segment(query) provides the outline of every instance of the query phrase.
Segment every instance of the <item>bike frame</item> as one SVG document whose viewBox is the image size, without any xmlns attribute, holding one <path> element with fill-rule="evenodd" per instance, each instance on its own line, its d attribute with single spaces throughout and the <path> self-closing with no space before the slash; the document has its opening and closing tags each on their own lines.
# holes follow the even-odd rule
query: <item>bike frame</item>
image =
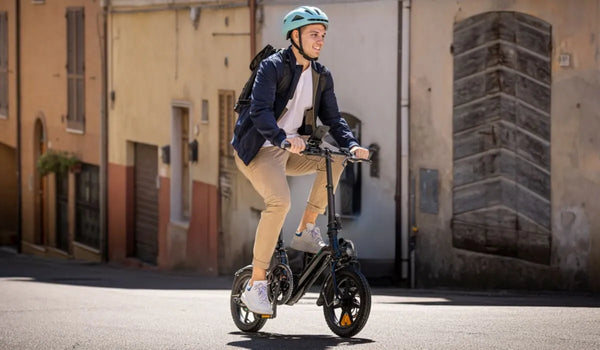
<svg viewBox="0 0 600 350">
<path fill-rule="evenodd" d="M 332 155 L 342 155 L 348 158 L 348 153 L 336 152 L 329 149 L 322 149 L 316 145 L 310 146 L 310 143 L 304 153 L 309 156 L 312 155 L 324 157 L 326 162 L 328 210 L 328 229 L 327 234 L 329 238 L 329 246 L 323 249 L 313 256 L 309 263 L 304 268 L 296 284 L 295 280 L 292 294 L 286 304 L 291 305 L 295 304 L 328 268 L 332 268 L 325 280 L 324 287 L 331 277 L 336 287 L 335 296 L 339 295 L 335 281 L 335 275 L 336 267 L 342 267 L 358 261 L 353 256 L 347 261 L 342 262 L 342 257 L 343 253 L 340 249 L 338 239 L 338 232 L 341 228 L 339 217 L 336 216 L 335 205 L 335 198 L 331 167 L 332 159 Z M 283 246 L 283 241 L 280 235 L 276 249 L 278 252 L 280 262 L 287 265 L 287 255 Z"/>
</svg>

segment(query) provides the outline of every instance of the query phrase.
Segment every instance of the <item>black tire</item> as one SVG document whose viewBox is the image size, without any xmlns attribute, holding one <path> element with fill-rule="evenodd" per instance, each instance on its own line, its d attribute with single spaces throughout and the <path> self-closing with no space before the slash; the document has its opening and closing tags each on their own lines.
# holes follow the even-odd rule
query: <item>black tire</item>
<svg viewBox="0 0 600 350">
<path fill-rule="evenodd" d="M 340 292 L 340 299 L 334 298 L 334 292 L 333 279 L 331 279 L 325 288 L 324 294 L 325 296 L 323 307 L 324 316 L 328 326 L 336 335 L 346 338 L 351 337 L 360 332 L 367 322 L 370 313 L 371 303 L 371 292 L 367 281 L 363 274 L 353 268 L 347 268 L 336 272 L 336 282 Z"/>
<path fill-rule="evenodd" d="M 265 324 L 267 320 L 260 318 L 260 316 L 248 310 L 240 299 L 242 293 L 248 281 L 251 277 L 252 273 L 251 267 L 245 269 L 234 278 L 234 280 L 231 293 L 230 302 L 231 315 L 236 326 L 243 332 L 258 332 Z"/>
</svg>

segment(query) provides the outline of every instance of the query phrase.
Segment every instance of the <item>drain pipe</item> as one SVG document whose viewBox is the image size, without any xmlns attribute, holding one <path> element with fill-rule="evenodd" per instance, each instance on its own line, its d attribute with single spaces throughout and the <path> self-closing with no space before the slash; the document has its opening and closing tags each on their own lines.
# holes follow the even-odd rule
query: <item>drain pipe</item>
<svg viewBox="0 0 600 350">
<path fill-rule="evenodd" d="M 400 74 L 401 83 L 400 92 L 400 106 L 401 110 L 400 117 L 400 143 L 401 162 L 400 169 L 400 194 L 401 216 L 400 220 L 401 226 L 401 276 L 402 280 L 407 280 L 409 273 L 409 175 L 410 171 L 409 166 L 409 115 L 410 109 L 409 91 L 410 45 L 410 16 L 411 0 L 403 0 L 402 5 L 401 73 Z"/>
<path fill-rule="evenodd" d="M 102 7 L 102 27 L 103 32 L 100 40 L 101 48 L 101 67 L 102 75 L 100 101 L 101 108 L 100 115 L 101 121 L 100 144 L 100 171 L 99 178 L 100 182 L 99 186 L 100 194 L 100 223 L 101 255 L 104 262 L 108 262 L 108 203 L 107 199 L 108 185 L 108 127 L 107 92 L 108 86 L 107 82 L 108 78 L 107 59 L 107 47 L 108 43 L 107 34 L 107 17 L 109 13 L 110 0 L 105 0 L 101 3 Z"/>
<path fill-rule="evenodd" d="M 256 53 L 256 0 L 249 0 L 250 22 L 250 49 L 251 59 L 255 57 Z"/>
<path fill-rule="evenodd" d="M 17 99 L 16 104 L 17 142 L 16 144 L 17 156 L 17 183 L 18 181 L 17 196 L 17 252 L 22 253 L 22 168 L 21 145 L 22 144 L 21 135 L 21 63 L 20 50 L 21 38 L 20 34 L 21 30 L 21 11 L 20 0 L 15 0 L 16 5 L 15 9 L 16 25 L 16 90 Z"/>
</svg>

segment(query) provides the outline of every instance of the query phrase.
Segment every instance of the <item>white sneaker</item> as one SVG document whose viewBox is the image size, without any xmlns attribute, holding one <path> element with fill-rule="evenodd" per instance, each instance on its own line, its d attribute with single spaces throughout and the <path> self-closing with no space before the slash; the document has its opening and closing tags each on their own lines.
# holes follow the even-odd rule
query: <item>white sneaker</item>
<svg viewBox="0 0 600 350">
<path fill-rule="evenodd" d="M 321 236 L 320 229 L 314 226 L 314 224 L 308 223 L 305 230 L 299 233 L 295 233 L 295 234 L 290 244 L 290 247 L 296 250 L 302 251 L 310 253 L 315 254 L 320 251 L 323 247 L 327 246 L 324 242 Z"/>
<path fill-rule="evenodd" d="M 255 313 L 269 315 L 274 314 L 267 294 L 267 280 L 264 281 L 254 281 L 252 286 L 246 285 L 245 289 L 241 296 L 241 300 L 246 306 L 249 310 Z"/>
</svg>

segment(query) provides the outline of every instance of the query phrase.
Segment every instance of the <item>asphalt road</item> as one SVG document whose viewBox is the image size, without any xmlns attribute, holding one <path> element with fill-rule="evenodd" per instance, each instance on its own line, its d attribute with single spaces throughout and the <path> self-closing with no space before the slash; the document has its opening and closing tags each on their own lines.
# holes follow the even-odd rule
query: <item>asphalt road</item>
<svg viewBox="0 0 600 350">
<path fill-rule="evenodd" d="M 351 339 L 339 339 L 327 328 L 321 308 L 315 305 L 317 293 L 308 293 L 297 305 L 280 307 L 278 317 L 269 321 L 258 334 L 246 334 L 238 331 L 232 322 L 229 310 L 229 293 L 232 277 L 207 278 L 192 274 L 129 269 L 101 264 L 35 258 L 0 249 L 0 349 L 317 349 L 348 347 L 352 349 L 600 349 L 600 295 L 554 293 L 492 292 L 374 288 L 371 315 L 363 331 Z"/>
</svg>

